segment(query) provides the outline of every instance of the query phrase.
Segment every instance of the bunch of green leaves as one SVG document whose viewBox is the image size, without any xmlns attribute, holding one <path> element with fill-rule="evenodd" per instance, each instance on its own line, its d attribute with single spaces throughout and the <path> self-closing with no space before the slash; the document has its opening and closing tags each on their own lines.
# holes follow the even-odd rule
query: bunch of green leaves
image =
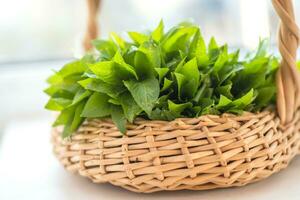
<svg viewBox="0 0 300 200">
<path fill-rule="evenodd" d="M 128 32 L 131 42 L 126 41 L 115 33 L 111 34 L 108 40 L 95 40 L 93 44 L 98 53 L 88 54 L 81 59 L 67 64 L 48 79 L 49 87 L 44 91 L 51 97 L 45 107 L 50 110 L 61 111 L 53 126 L 64 125 L 63 137 L 70 136 L 86 118 L 111 118 L 121 132 L 126 134 L 126 122 L 133 122 L 136 117 L 157 120 L 171 120 L 181 117 L 196 117 L 207 114 L 220 114 L 226 112 L 239 114 L 245 111 L 258 111 L 274 102 L 276 88 L 275 87 L 274 75 L 278 66 L 278 59 L 267 53 L 267 40 L 261 40 L 256 51 L 241 59 L 239 57 L 239 50 L 230 52 L 227 45 L 218 45 L 213 36 L 207 45 L 197 25 L 190 23 L 182 23 L 165 32 L 162 20 L 155 30 L 147 33 L 133 32 Z"/>
</svg>

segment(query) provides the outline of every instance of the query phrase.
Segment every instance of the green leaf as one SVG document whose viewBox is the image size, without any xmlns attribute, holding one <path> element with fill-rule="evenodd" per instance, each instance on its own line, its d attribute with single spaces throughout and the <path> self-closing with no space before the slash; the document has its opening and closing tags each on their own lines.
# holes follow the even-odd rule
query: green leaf
<svg viewBox="0 0 300 200">
<path fill-rule="evenodd" d="M 122 134 L 125 134 L 126 132 L 126 120 L 124 116 L 122 108 L 119 106 L 111 106 L 111 114 L 112 120 L 116 125 L 118 129 L 119 129 Z"/>
<path fill-rule="evenodd" d="M 216 106 L 217 109 L 221 109 L 229 105 L 232 101 L 225 96 L 221 95 L 220 98 L 219 102 Z"/>
<path fill-rule="evenodd" d="M 173 74 L 174 74 L 176 79 L 177 85 L 177 89 L 178 97 L 181 101 L 182 88 L 186 80 L 184 75 L 183 75 L 179 73 L 174 72 Z"/>
<path fill-rule="evenodd" d="M 208 58 L 205 42 L 199 30 L 198 29 L 191 43 L 189 51 L 189 57 L 192 58 L 196 57 L 197 59 L 198 64 L 201 66 L 207 66 L 209 61 L 209 56 Z"/>
<path fill-rule="evenodd" d="M 157 42 L 158 42 L 162 39 L 164 32 L 164 24 L 162 19 L 159 24 L 154 31 L 153 31 L 151 35 L 154 41 L 155 40 Z"/>
<path fill-rule="evenodd" d="M 233 97 L 232 93 L 231 95 L 232 83 L 229 83 L 229 84 L 222 86 L 217 87 L 216 89 L 219 94 L 228 98 L 230 99 L 234 98 Z"/>
<path fill-rule="evenodd" d="M 255 57 L 256 58 L 258 58 L 265 57 L 267 54 L 269 46 L 269 41 L 268 39 L 264 39 L 259 41 L 259 45 L 257 49 L 257 51 Z"/>
<path fill-rule="evenodd" d="M 219 82 L 218 85 L 222 85 L 223 83 L 229 79 L 230 81 L 231 79 L 231 78 L 235 76 L 237 72 L 241 71 L 245 68 L 242 65 L 238 64 L 233 64 L 231 65 L 227 65 L 223 66 L 220 70 L 219 68 L 218 75 Z"/>
<path fill-rule="evenodd" d="M 72 102 L 72 100 L 63 98 L 50 98 L 45 107 L 47 109 L 56 111 L 60 111 L 69 106 Z"/>
<path fill-rule="evenodd" d="M 59 76 L 62 76 L 60 77 L 64 78 L 68 76 L 76 74 L 80 74 L 84 72 L 87 68 L 87 66 L 80 60 L 76 61 L 74 61 L 63 66 L 63 68 L 58 72 Z"/>
<path fill-rule="evenodd" d="M 189 103 L 176 104 L 174 103 L 170 100 L 168 100 L 168 106 L 169 110 L 173 112 L 175 116 L 180 117 L 181 114 L 185 109 L 190 108 L 192 107 L 192 103 L 188 102 Z"/>
<path fill-rule="evenodd" d="M 58 84 L 63 82 L 63 77 L 57 72 L 56 72 L 48 78 L 47 81 L 48 84 L 53 84 L 51 85 L 55 84 Z"/>
<path fill-rule="evenodd" d="M 214 37 L 211 37 L 208 47 L 208 53 L 210 62 L 214 63 L 216 60 L 220 52 L 220 50 L 216 41 Z"/>
<path fill-rule="evenodd" d="M 146 55 L 147 59 L 148 63 L 149 61 L 149 67 L 150 65 L 152 69 L 157 68 L 161 66 L 161 51 L 159 47 L 154 42 L 148 41 L 150 42 L 146 42 L 141 45 L 138 50 Z"/>
<path fill-rule="evenodd" d="M 93 80 L 91 82 L 87 84 L 85 88 L 89 90 L 98 92 L 106 94 L 111 97 L 114 98 L 118 98 L 118 97 L 122 92 L 126 91 L 126 88 L 122 85 L 112 85 L 108 84 L 103 81 L 95 79 L 91 79 Z"/>
<path fill-rule="evenodd" d="M 133 41 L 134 42 L 138 45 L 140 45 L 145 42 L 149 40 L 149 36 L 141 33 L 135 32 L 128 32 L 128 34 Z"/>
<path fill-rule="evenodd" d="M 135 55 L 134 60 L 134 66 L 137 73 L 142 79 L 146 78 L 150 78 L 154 76 L 155 68 L 159 68 L 161 65 L 161 57 L 159 48 L 153 43 L 151 42 L 147 42 L 142 45 L 139 48 Z"/>
<path fill-rule="evenodd" d="M 172 84 L 174 82 L 166 78 L 164 78 L 163 87 L 161 88 L 161 92 L 162 92 L 168 89 L 168 87 L 169 89 Z"/>
<path fill-rule="evenodd" d="M 194 96 L 197 90 L 199 84 L 200 74 L 199 70 L 198 69 L 196 57 L 186 63 L 183 67 L 176 71 L 184 76 L 186 81 L 185 82 L 182 86 L 184 90 L 184 94 L 191 98 Z"/>
<path fill-rule="evenodd" d="M 214 69 L 213 67 L 214 72 L 218 72 L 226 63 L 228 60 L 228 48 L 226 44 L 222 49 L 221 52 L 218 57 L 214 65 Z"/>
<path fill-rule="evenodd" d="M 44 90 L 45 93 L 52 97 L 56 98 L 61 97 L 59 98 L 72 99 L 74 96 L 75 95 L 71 92 L 63 88 L 56 85 L 53 85 Z"/>
<path fill-rule="evenodd" d="M 184 57 L 177 65 L 175 69 L 175 72 L 180 73 L 182 71 L 183 67 L 184 66 L 186 62 L 185 63 L 186 57 Z"/>
<path fill-rule="evenodd" d="M 257 109 L 261 109 L 260 108 L 268 105 L 270 101 L 274 98 L 276 91 L 276 87 L 274 86 L 269 86 L 265 87 L 257 89 L 257 93 L 258 93 L 257 97 L 255 98 L 255 102 L 257 105 Z"/>
<path fill-rule="evenodd" d="M 121 85 L 123 80 L 127 80 L 132 78 L 136 78 L 136 74 L 133 68 L 132 68 L 127 65 L 121 65 L 113 61 L 102 61 L 104 62 L 100 62 L 93 64 L 89 65 L 90 70 L 94 73 L 103 81 L 109 84 L 116 85 Z"/>
<path fill-rule="evenodd" d="M 91 94 L 91 92 L 86 90 L 82 88 L 79 90 L 78 90 L 74 97 L 73 101 L 71 105 L 74 105 L 78 103 L 84 99 L 90 96 Z"/>
<path fill-rule="evenodd" d="M 136 116 L 142 112 L 142 110 L 135 101 L 129 92 L 126 92 L 121 95 L 119 99 L 124 112 L 124 114 L 127 120 L 132 123 Z"/>
<path fill-rule="evenodd" d="M 123 54 L 123 58 L 125 62 L 134 68 L 134 58 L 136 53 L 138 49 L 136 46 L 130 46 L 127 51 L 126 50 Z"/>
<path fill-rule="evenodd" d="M 62 110 L 61 112 L 53 124 L 54 128 L 56 126 L 62 125 L 65 125 L 71 117 L 72 118 L 73 118 L 75 110 L 75 106 L 72 106 L 72 107 Z"/>
<path fill-rule="evenodd" d="M 71 130 L 71 126 L 73 121 L 74 116 L 74 112 L 73 114 L 68 120 L 64 126 L 64 128 L 62 134 L 62 138 L 67 138 L 65 137 L 71 136 L 72 132 Z"/>
<path fill-rule="evenodd" d="M 90 97 L 87 102 L 82 112 L 81 117 L 95 118 L 100 117 L 105 117 L 110 115 L 110 105 L 112 105 L 108 103 L 109 97 L 108 95 L 102 93 L 94 92 Z"/>
<path fill-rule="evenodd" d="M 80 116 L 82 115 L 81 114 L 84 108 L 86 102 L 84 101 L 80 103 L 76 107 L 74 115 L 74 118 L 70 127 L 70 131 L 73 132 L 81 125 L 85 118 Z"/>
<path fill-rule="evenodd" d="M 117 51 L 114 57 L 113 56 L 113 61 L 118 64 L 117 67 L 118 67 L 129 73 L 137 79 L 138 79 L 138 77 L 133 67 L 126 63 L 123 58 L 120 52 L 121 51 Z"/>
<path fill-rule="evenodd" d="M 121 105 L 121 103 L 116 99 L 109 99 L 108 102 L 115 105 Z"/>
<path fill-rule="evenodd" d="M 256 60 L 249 63 L 244 64 L 244 70 L 241 71 L 236 77 L 231 80 L 234 82 L 239 84 L 233 85 L 233 94 L 240 95 L 238 94 L 244 93 L 248 91 L 252 88 L 258 88 L 264 85 L 265 83 L 267 73 L 268 61 L 264 61 L 260 59 L 256 59 Z"/>
<path fill-rule="evenodd" d="M 75 109 L 75 111 L 72 116 L 69 116 L 69 118 L 65 126 L 63 131 L 62 138 L 65 138 L 70 136 L 73 132 L 77 130 L 77 128 L 81 125 L 85 118 L 81 117 L 80 115 L 83 109 L 85 102 L 81 102 Z"/>
<path fill-rule="evenodd" d="M 238 50 L 232 53 L 229 53 L 228 56 L 228 64 L 233 65 L 238 65 L 241 63 L 237 64 L 239 59 L 240 50 Z"/>
<path fill-rule="evenodd" d="M 163 38 L 162 45 L 162 46 L 165 51 L 166 52 L 170 52 L 178 50 L 185 50 L 187 42 L 190 38 L 198 29 L 199 28 L 192 25 L 182 25 L 177 27 L 176 27 L 168 33 L 167 34 L 165 38 Z"/>
<path fill-rule="evenodd" d="M 230 109 L 227 111 L 226 112 L 238 115 L 240 115 L 244 112 L 243 111 L 242 109 L 237 109 L 234 108 Z"/>
<path fill-rule="evenodd" d="M 160 108 L 162 108 L 166 109 L 168 105 L 167 101 L 170 97 L 170 94 L 165 94 L 167 95 L 160 96 L 157 101 L 155 105 L 155 107 Z"/>
<path fill-rule="evenodd" d="M 137 104 L 149 115 L 150 115 L 155 103 L 159 96 L 159 91 L 160 91 L 158 79 L 152 78 L 151 79 L 147 79 L 142 81 L 131 81 L 133 80 L 128 81 L 124 81 L 125 86 L 127 87 L 134 99 Z"/>
<path fill-rule="evenodd" d="M 166 120 L 170 121 L 175 119 L 176 117 L 173 112 L 172 112 L 168 110 L 162 110 L 158 108 L 154 109 L 156 110 L 153 110 L 150 116 L 150 119 L 155 120 Z"/>
<path fill-rule="evenodd" d="M 267 67 L 269 63 L 269 58 L 262 57 L 260 58 L 256 58 L 244 63 L 245 69 L 244 73 L 246 74 L 262 72 L 267 71 Z"/>
<path fill-rule="evenodd" d="M 210 54 L 214 52 L 213 51 L 219 48 L 217 43 L 214 37 L 211 37 L 208 47 L 209 52 Z"/>
<path fill-rule="evenodd" d="M 155 76 L 154 75 L 154 70 L 148 60 L 146 55 L 142 52 L 138 51 L 135 53 L 134 62 L 134 67 L 137 73 L 139 78 L 142 79 L 143 79 Z"/>
<path fill-rule="evenodd" d="M 203 115 L 210 114 L 219 114 L 218 110 L 215 109 L 215 101 L 213 99 L 209 98 L 203 98 L 199 100 L 199 104 L 201 108 L 202 108 L 201 113 L 197 114 L 199 115 L 199 114 Z"/>
<path fill-rule="evenodd" d="M 117 78 L 117 71 L 115 65 L 116 64 L 112 61 L 102 61 L 104 62 L 100 62 L 90 65 L 89 64 L 89 69 L 95 74 L 102 80 L 105 82 L 112 84 L 116 83 L 116 81 L 120 81 L 119 78 L 118 76 Z M 128 73 L 125 74 L 128 75 Z"/>
<path fill-rule="evenodd" d="M 200 73 L 198 69 L 197 62 L 197 60 L 195 58 L 189 61 L 183 66 L 181 70 L 177 71 L 187 77 L 189 80 L 193 79 L 197 81 L 195 82 L 198 82 L 200 77 Z"/>
<path fill-rule="evenodd" d="M 203 84 L 198 90 L 192 100 L 193 101 L 197 103 L 198 103 L 201 97 L 202 99 L 205 93 L 206 88 L 207 90 L 206 86 L 207 87 L 206 83 L 203 83 Z"/>
<path fill-rule="evenodd" d="M 94 80 L 91 78 L 88 78 L 78 81 L 78 84 L 84 88 L 86 89 L 87 88 L 87 84 L 88 85 Z"/>
<path fill-rule="evenodd" d="M 53 84 L 45 90 L 43 91 L 47 94 L 52 97 L 61 97 L 69 99 L 73 98 L 73 97 L 79 88 L 80 90 L 80 86 L 74 82 L 70 83 L 66 83 L 64 80 L 62 83 L 57 84 Z"/>
<path fill-rule="evenodd" d="M 108 40 L 96 40 L 92 41 L 93 46 L 98 50 L 103 57 L 107 60 L 111 59 L 115 54 L 117 50 L 117 47 L 112 41 Z"/>
<path fill-rule="evenodd" d="M 159 78 L 159 82 L 161 82 L 167 74 L 169 72 L 169 68 L 155 68 L 155 70 L 157 73 Z"/>
<path fill-rule="evenodd" d="M 254 91 L 252 88 L 248 93 L 241 97 L 233 101 L 232 104 L 237 108 L 243 109 L 244 108 L 251 103 L 254 99 Z"/>
<path fill-rule="evenodd" d="M 126 42 L 117 34 L 113 32 L 110 34 L 110 36 L 112 40 L 119 48 L 123 50 L 124 49 L 126 48 Z"/>
</svg>

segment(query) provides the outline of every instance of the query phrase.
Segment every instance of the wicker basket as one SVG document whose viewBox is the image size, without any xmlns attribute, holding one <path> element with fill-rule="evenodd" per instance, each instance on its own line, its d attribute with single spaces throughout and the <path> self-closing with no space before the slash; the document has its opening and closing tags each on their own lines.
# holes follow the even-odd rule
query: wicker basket
<svg viewBox="0 0 300 200">
<path fill-rule="evenodd" d="M 108 182 L 136 192 L 152 192 L 164 190 L 180 190 L 184 189 L 199 190 L 239 186 L 260 180 L 286 167 L 294 156 L 300 152 L 300 120 L 299 99 L 300 78 L 295 66 L 297 49 L 299 40 L 299 31 L 295 22 L 291 0 L 273 0 L 273 4 L 281 19 L 279 39 L 279 49 L 282 55 L 281 67 L 277 75 L 277 109 L 271 108 L 259 113 L 245 113 L 241 116 L 226 114 L 220 116 L 208 115 L 197 118 L 180 118 L 170 122 L 164 121 L 153 121 L 138 119 L 132 124 L 127 125 L 128 132 L 126 136 L 122 136 L 110 119 L 102 120 L 95 119 L 85 122 L 68 141 L 61 138 L 62 127 L 53 129 L 52 138 L 55 153 L 57 157 L 67 170 L 77 172 L 81 175 L 90 178 L 93 182 L 100 183 Z M 88 33 L 96 34 L 95 20 L 90 20 Z M 96 11 L 95 6 L 90 6 L 90 18 L 95 16 Z M 99 2 L 89 0 L 90 5 Z M 87 40 L 95 36 L 87 34 Z"/>
</svg>

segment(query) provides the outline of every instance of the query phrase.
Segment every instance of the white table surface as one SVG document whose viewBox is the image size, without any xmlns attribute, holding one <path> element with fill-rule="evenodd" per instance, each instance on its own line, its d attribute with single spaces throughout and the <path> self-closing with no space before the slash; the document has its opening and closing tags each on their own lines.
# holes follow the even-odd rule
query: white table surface
<svg viewBox="0 0 300 200">
<path fill-rule="evenodd" d="M 0 141 L 0 200 L 28 199 L 33 200 L 37 199 L 50 200 L 79 199 L 86 200 L 101 200 L 128 199 L 132 200 L 137 199 L 153 199 L 157 200 L 164 199 L 180 200 L 184 199 L 211 200 L 233 200 L 237 199 L 250 200 L 278 200 L 284 199 L 291 200 L 300 200 L 300 156 L 295 159 L 287 169 L 261 182 L 238 188 L 226 189 L 220 189 L 208 191 L 193 191 L 163 192 L 152 194 L 137 194 L 106 184 L 95 184 L 86 179 L 65 171 L 53 155 L 50 142 L 50 118 L 41 118 L 35 119 L 23 119 L 19 121 L 9 122 L 4 129 L 4 135 Z"/>
</svg>

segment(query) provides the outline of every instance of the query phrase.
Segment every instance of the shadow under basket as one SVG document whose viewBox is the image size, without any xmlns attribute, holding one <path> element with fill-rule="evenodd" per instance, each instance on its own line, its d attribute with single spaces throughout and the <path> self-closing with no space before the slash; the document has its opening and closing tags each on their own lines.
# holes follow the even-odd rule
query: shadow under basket
<svg viewBox="0 0 300 200">
<path fill-rule="evenodd" d="M 61 139 L 62 128 L 54 128 L 52 138 L 55 153 L 57 157 L 67 170 L 77 172 L 81 175 L 89 178 L 96 183 L 108 182 L 135 192 L 142 192 L 146 193 L 164 190 L 180 190 L 184 189 L 195 190 L 202 190 L 235 186 L 240 186 L 263 179 L 286 167 L 294 156 L 299 153 L 300 143 L 300 110 L 295 113 L 294 120 L 285 127 L 280 126 L 280 121 L 275 112 L 265 111 L 256 114 L 246 113 L 240 116 L 225 114 L 220 116 L 208 115 L 197 118 L 181 118 L 170 122 L 164 121 L 154 121 L 138 119 L 134 123 L 127 126 L 127 136 L 121 134 L 110 119 L 104 120 L 95 120 L 86 121 L 70 139 Z"/>
</svg>

